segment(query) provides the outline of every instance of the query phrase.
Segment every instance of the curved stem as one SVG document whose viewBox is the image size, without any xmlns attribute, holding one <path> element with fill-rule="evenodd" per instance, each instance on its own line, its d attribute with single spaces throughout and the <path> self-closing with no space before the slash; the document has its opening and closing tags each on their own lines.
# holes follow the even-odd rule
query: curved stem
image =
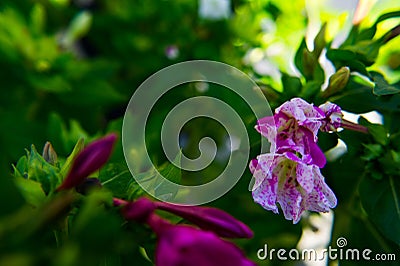
<svg viewBox="0 0 400 266">
<path fill-rule="evenodd" d="M 341 123 L 341 127 L 347 129 L 363 133 L 368 134 L 368 128 L 364 126 L 351 122 L 347 120 L 343 119 Z"/>
</svg>

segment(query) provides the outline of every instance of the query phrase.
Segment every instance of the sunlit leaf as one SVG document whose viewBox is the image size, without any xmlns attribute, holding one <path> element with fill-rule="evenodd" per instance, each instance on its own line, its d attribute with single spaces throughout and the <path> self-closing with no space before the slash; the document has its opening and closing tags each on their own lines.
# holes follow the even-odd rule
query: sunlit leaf
<svg viewBox="0 0 400 266">
<path fill-rule="evenodd" d="M 396 85 L 390 85 L 385 79 L 383 75 L 377 72 L 370 72 L 372 76 L 375 83 L 375 88 L 374 86 L 373 92 L 374 94 L 379 96 L 382 95 L 389 95 L 396 94 L 400 93 L 400 86 Z"/>
</svg>

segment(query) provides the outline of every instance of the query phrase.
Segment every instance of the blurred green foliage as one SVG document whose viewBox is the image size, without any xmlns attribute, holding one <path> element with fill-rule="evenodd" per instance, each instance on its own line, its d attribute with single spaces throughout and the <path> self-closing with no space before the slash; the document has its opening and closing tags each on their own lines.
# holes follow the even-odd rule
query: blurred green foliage
<svg viewBox="0 0 400 266">
<path fill-rule="evenodd" d="M 154 237 L 147 228 L 124 222 L 111 205 L 111 196 L 134 199 L 144 194 L 133 180 L 124 160 L 121 143 L 118 144 L 110 161 L 97 175 L 104 188 L 87 196 L 52 194 L 70 168 L 71 160 L 82 147 L 81 137 L 87 142 L 107 132 L 120 132 L 123 114 L 130 97 L 138 86 L 153 73 L 176 62 L 197 59 L 208 59 L 228 63 L 248 73 L 262 88 L 273 108 L 291 98 L 299 96 L 318 105 L 328 100 L 341 106 L 343 110 L 356 114 L 377 111 L 383 118 L 383 125 L 372 124 L 361 117 L 359 122 L 367 126 L 372 134 L 366 135 L 348 131 L 319 135 L 319 144 L 325 152 L 336 146 L 339 139 L 347 145 L 347 153 L 328 163 L 323 173 L 339 200 L 332 232 L 332 244 L 343 235 L 353 247 L 372 249 L 376 252 L 398 252 L 400 243 L 400 147 L 400 62 L 398 29 L 400 10 L 382 13 L 373 12 L 359 25 L 353 25 L 340 45 L 335 44 L 332 37 L 339 34 L 345 19 L 325 9 L 314 35 L 306 35 L 306 27 L 312 28 L 309 23 L 315 22 L 314 1 L 290 1 L 234 0 L 231 7 L 232 15 L 227 19 L 211 20 L 198 16 L 198 2 L 190 0 L 158 1 L 99 0 L 95 1 L 50 0 L 10 1 L 4 0 L 0 4 L 0 77 L 2 82 L 0 93 L 0 265 L 150 265 L 154 248 Z M 252 240 L 237 241 L 250 258 L 263 265 L 281 265 L 280 261 L 257 261 L 256 251 L 266 244 L 278 248 L 295 248 L 304 228 L 314 227 L 307 218 L 295 225 L 253 203 L 248 187 L 251 177 L 248 170 L 233 190 L 211 204 L 228 212 L 250 226 L 256 235 Z M 176 181 L 181 178 L 181 174 L 168 164 L 160 146 L 160 122 L 176 103 L 191 96 L 206 95 L 220 98 L 234 107 L 244 120 L 253 144 L 252 157 L 257 156 L 260 136 L 253 130 L 255 118 L 234 94 L 211 85 L 205 93 L 190 84 L 164 97 L 151 118 L 147 142 L 154 161 Z M 194 157 L 198 154 L 197 145 L 202 136 L 210 133 L 222 149 L 226 133 L 223 127 L 200 120 L 184 129 L 189 139 L 182 152 Z M 50 165 L 40 155 L 40 150 L 46 141 L 51 141 L 60 158 L 59 165 Z M 226 162 L 215 163 L 195 178 L 215 176 Z M 182 182 L 189 180 L 190 173 L 182 172 Z M 355 265 L 360 262 L 344 261 L 340 265 Z M 143 172 L 143 178 L 151 177 L 152 172 Z M 25 147 L 31 147 L 25 156 L 21 157 Z M 260 69 L 260 61 L 269 67 Z M 320 63 L 325 56 L 330 63 Z M 137 151 L 138 165 L 142 151 Z M 15 179 L 9 178 L 12 171 Z"/>
</svg>

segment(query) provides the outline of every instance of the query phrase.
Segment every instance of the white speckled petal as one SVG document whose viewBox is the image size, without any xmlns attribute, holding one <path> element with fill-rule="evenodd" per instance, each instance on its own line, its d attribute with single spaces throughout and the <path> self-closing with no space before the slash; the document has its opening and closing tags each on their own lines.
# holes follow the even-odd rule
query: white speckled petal
<svg viewBox="0 0 400 266">
<path fill-rule="evenodd" d="M 314 187 L 313 167 L 311 165 L 307 165 L 302 163 L 299 163 L 297 166 L 296 170 L 297 180 L 300 185 L 307 193 L 311 193 Z"/>
<path fill-rule="evenodd" d="M 300 219 L 303 211 L 301 207 L 302 197 L 301 193 L 300 193 L 294 185 L 294 184 L 290 182 L 286 182 L 283 186 L 278 192 L 277 200 L 281 207 L 285 217 L 285 219 L 289 220 L 293 220 L 294 224 L 298 222 Z"/>
<path fill-rule="evenodd" d="M 276 176 L 274 176 L 270 179 L 264 179 L 261 185 L 254 190 L 252 194 L 254 201 L 262 206 L 264 209 L 272 211 L 277 214 L 278 212 L 279 214 L 278 208 L 276 204 L 277 194 L 278 181 Z"/>
<path fill-rule="evenodd" d="M 325 182 L 319 168 L 313 165 L 314 181 L 314 190 L 308 195 L 307 202 L 307 209 L 312 211 L 323 212 L 328 212 L 332 208 L 336 207 L 337 203 L 337 200 L 335 195 Z"/>
</svg>

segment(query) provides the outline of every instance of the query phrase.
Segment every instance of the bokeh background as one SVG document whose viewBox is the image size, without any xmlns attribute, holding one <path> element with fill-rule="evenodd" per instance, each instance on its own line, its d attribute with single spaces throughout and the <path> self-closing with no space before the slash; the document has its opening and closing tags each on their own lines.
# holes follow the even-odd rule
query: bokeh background
<svg viewBox="0 0 400 266">
<path fill-rule="evenodd" d="M 232 65 L 247 73 L 259 84 L 273 108 L 291 97 L 282 93 L 281 77 L 283 73 L 299 77 L 300 73 L 294 64 L 295 54 L 304 36 L 310 48 L 323 23 L 327 22 L 327 40 L 337 47 L 347 37 L 358 1 L 321 0 L 295 1 L 268 0 L 155 0 L 147 1 L 131 0 L 37 0 L 17 1 L 1 0 L 0 8 L 0 176 L 9 176 L 15 163 L 33 143 L 40 151 L 46 141 L 50 140 L 60 157 L 66 157 L 72 150 L 78 139 L 82 136 L 88 142 L 108 132 L 120 132 L 126 106 L 135 89 L 147 78 L 158 70 L 178 62 L 199 59 L 214 60 Z M 279 261 L 258 261 L 255 253 L 266 244 L 274 248 L 291 248 L 298 247 L 301 236 L 311 236 L 309 241 L 301 240 L 303 247 L 321 247 L 328 244 L 332 236 L 333 213 L 321 216 L 314 214 L 295 226 L 280 215 L 275 215 L 254 204 L 248 186 L 252 175 L 247 171 L 234 189 L 211 205 L 221 208 L 249 225 L 255 232 L 254 239 L 237 241 L 249 257 L 261 264 L 282 265 Z M 163 118 L 176 103 L 187 98 L 199 95 L 218 97 L 229 103 L 245 118 L 251 138 L 257 147 L 260 138 L 253 128 L 256 120 L 251 115 L 247 117 L 248 107 L 241 104 L 240 99 L 228 91 L 216 92 L 212 86 L 189 84 L 162 98 L 152 117 L 147 141 L 155 164 L 162 165 L 166 160 L 160 147 L 159 132 Z M 183 182 L 192 183 L 205 182 L 218 174 L 226 163 L 226 154 L 230 148 L 226 141 L 226 132 L 218 123 L 204 119 L 196 119 L 186 126 L 182 133 L 183 152 L 190 157 L 198 156 L 198 140 L 207 135 L 215 139 L 219 149 L 219 159 L 198 175 L 187 174 Z M 398 250 L 398 246 L 382 238 L 373 226 L 361 220 L 344 220 L 337 226 L 335 236 L 345 235 L 353 245 L 388 251 Z M 398 37 L 383 47 L 376 63 L 369 69 L 383 71 L 390 82 L 399 81 L 400 41 Z M 381 0 L 372 7 L 361 25 L 370 26 L 380 14 L 400 9 L 400 2 L 395 0 Z M 127 171 L 120 142 L 110 162 L 120 165 L 122 171 Z M 326 76 L 325 87 L 330 74 L 335 73 L 335 67 L 322 57 L 320 61 Z M 378 32 L 385 32 L 397 24 L 391 20 L 379 24 Z M 334 184 L 334 190 L 347 185 L 341 182 Z M 255 146 L 252 156 L 258 155 Z M 140 165 L 140 151 L 137 155 Z"/>
</svg>

